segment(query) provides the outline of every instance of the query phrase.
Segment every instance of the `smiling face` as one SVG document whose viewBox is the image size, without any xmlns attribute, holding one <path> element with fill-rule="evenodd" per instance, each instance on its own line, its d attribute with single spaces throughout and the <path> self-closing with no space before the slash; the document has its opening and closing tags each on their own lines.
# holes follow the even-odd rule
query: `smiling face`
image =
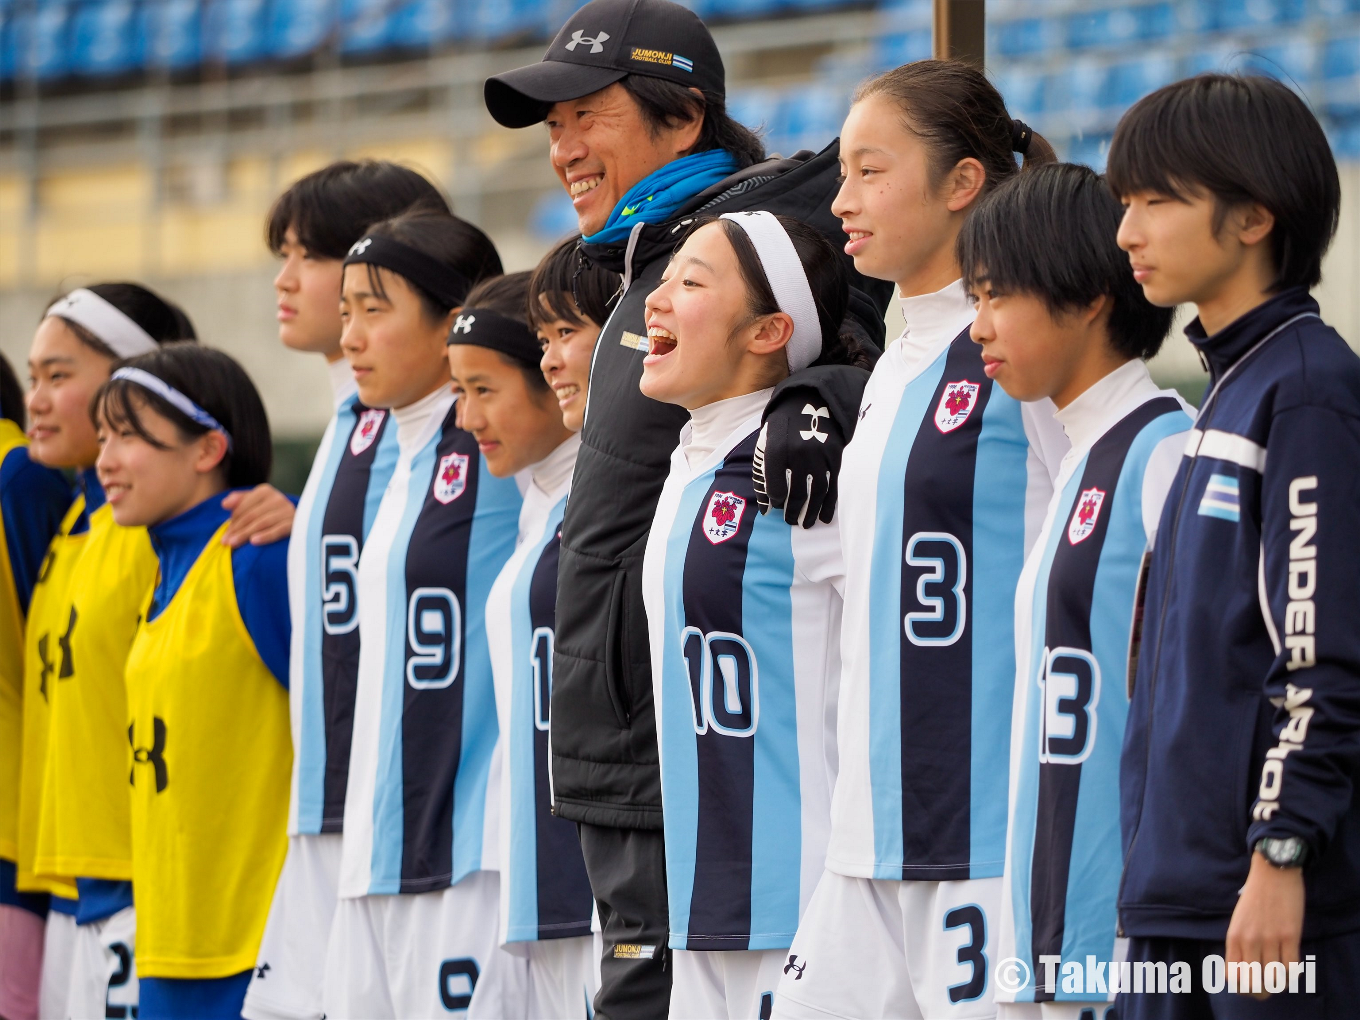
<svg viewBox="0 0 1360 1020">
<path fill-rule="evenodd" d="M 79 339 L 64 321 L 55 317 L 48 317 L 41 322 L 34 336 L 29 358 L 30 386 L 26 400 L 29 421 L 30 455 L 40 463 L 56 468 L 79 469 L 93 465 L 99 454 L 96 432 L 89 415 L 90 400 L 111 373 L 114 359 L 98 353 Z"/>
<path fill-rule="evenodd" d="M 751 315 L 749 294 L 735 253 L 719 223 L 707 224 L 692 233 L 669 263 L 659 286 L 645 300 L 649 350 L 639 387 L 646 396 L 692 410 L 722 399 L 753 392 L 776 384 L 788 375 L 787 356 L 783 349 L 792 335 L 792 319 L 783 312 L 757 317 Z"/>
<path fill-rule="evenodd" d="M 274 282 L 277 299 L 280 342 L 290 349 L 323 354 L 329 361 L 341 357 L 340 340 L 342 326 L 338 304 L 341 290 L 343 261 L 311 253 L 301 243 L 294 228 L 290 226 L 286 231 L 279 253 L 282 261 Z"/>
<path fill-rule="evenodd" d="M 126 422 L 110 422 L 101 414 L 98 429 L 100 451 L 96 467 L 115 521 L 121 526 L 149 526 L 168 520 L 227 488 L 221 462 L 227 450 L 226 439 L 220 432 L 209 432 L 194 438 L 186 437 L 175 424 L 134 396 L 132 402 L 142 426 L 155 442 L 143 438 Z"/>
<path fill-rule="evenodd" d="M 563 420 L 551 391 L 537 386 L 531 387 L 523 369 L 496 351 L 484 347 L 455 343 L 447 348 L 448 364 L 457 400 L 457 424 L 474 436 L 492 474 L 498 477 L 507 477 L 542 460 L 571 435 Z"/>
<path fill-rule="evenodd" d="M 986 175 L 977 159 L 964 159 L 940 181 L 932 181 L 928 149 L 922 139 L 905 125 L 901 107 L 881 94 L 867 96 L 852 107 L 842 129 L 840 151 L 843 183 L 831 206 L 849 237 L 844 249 L 862 275 L 897 283 L 905 296 L 935 292 L 959 277 L 953 245 L 969 205 L 979 195 Z"/>
<path fill-rule="evenodd" d="M 353 264 L 345 268 L 341 300 L 342 339 L 340 344 L 353 372 L 361 401 L 371 408 L 401 408 L 421 399 L 448 382 L 444 345 L 454 311 L 438 322 L 431 321 L 419 296 L 401 276 L 378 268 L 386 297 L 380 296 L 371 282 L 368 264 Z"/>
<path fill-rule="evenodd" d="M 556 319 L 537 326 L 537 336 L 544 347 L 540 367 L 556 398 L 565 428 L 578 433 L 583 426 L 592 357 L 601 328 L 583 316 L 579 323 L 564 319 Z"/>
<path fill-rule="evenodd" d="M 553 105 L 545 118 L 550 140 L 552 165 L 573 203 L 582 235 L 594 234 L 600 230 L 623 195 L 645 177 L 683 155 L 694 145 L 702 125 L 702 118 L 674 127 L 664 127 L 652 135 L 637 103 L 622 85 L 615 83 L 593 94 Z"/>
</svg>

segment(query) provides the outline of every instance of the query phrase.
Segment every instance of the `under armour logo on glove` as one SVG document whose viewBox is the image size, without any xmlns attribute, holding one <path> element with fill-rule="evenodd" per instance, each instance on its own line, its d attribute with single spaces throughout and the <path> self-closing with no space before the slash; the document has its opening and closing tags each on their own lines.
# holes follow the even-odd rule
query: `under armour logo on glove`
<svg viewBox="0 0 1360 1020">
<path fill-rule="evenodd" d="M 594 54 L 603 52 L 603 43 L 610 38 L 609 34 L 603 31 L 593 38 L 585 35 L 583 30 L 574 30 L 571 40 L 564 47 L 569 51 L 574 51 L 578 45 L 588 44 L 590 48 L 589 52 Z"/>
<path fill-rule="evenodd" d="M 818 429 L 820 418 L 827 417 L 829 420 L 830 412 L 826 406 L 815 408 L 809 403 L 804 406 L 802 413 L 811 417 L 810 428 L 800 432 L 803 440 L 808 441 L 814 439 L 823 444 L 827 441 L 828 435 Z"/>
<path fill-rule="evenodd" d="M 456 320 L 451 332 L 469 334 L 472 326 L 475 322 L 475 315 L 459 315 Z"/>
</svg>

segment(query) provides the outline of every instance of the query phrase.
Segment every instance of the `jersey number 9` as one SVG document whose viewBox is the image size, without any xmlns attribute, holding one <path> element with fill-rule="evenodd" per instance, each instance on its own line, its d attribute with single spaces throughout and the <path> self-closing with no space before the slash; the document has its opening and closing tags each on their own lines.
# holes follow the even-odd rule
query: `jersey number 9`
<svg viewBox="0 0 1360 1020">
<path fill-rule="evenodd" d="M 461 607 L 453 592 L 445 588 L 421 587 L 410 594 L 408 606 L 407 635 L 410 651 L 406 664 L 406 679 L 413 689 L 442 689 L 451 685 L 459 672 L 461 657 Z"/>
</svg>

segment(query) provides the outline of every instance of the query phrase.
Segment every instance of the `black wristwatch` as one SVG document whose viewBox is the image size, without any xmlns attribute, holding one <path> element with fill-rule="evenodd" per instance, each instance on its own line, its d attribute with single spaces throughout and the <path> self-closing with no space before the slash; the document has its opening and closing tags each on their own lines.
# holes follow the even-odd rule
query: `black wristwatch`
<svg viewBox="0 0 1360 1020">
<path fill-rule="evenodd" d="M 1266 837 L 1257 841 L 1254 848 L 1271 864 L 1279 868 L 1303 867 L 1308 857 L 1308 845 L 1299 837 L 1275 838 Z"/>
</svg>

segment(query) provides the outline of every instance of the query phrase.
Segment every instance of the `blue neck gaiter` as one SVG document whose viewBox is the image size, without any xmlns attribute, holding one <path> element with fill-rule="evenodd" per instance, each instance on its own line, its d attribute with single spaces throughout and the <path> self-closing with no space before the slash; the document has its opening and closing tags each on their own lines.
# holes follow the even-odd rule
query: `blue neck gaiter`
<svg viewBox="0 0 1360 1020">
<path fill-rule="evenodd" d="M 619 201 L 601 230 L 582 239 L 587 243 L 620 246 L 625 243 L 634 225 L 639 222 L 650 223 L 664 222 L 693 197 L 736 171 L 738 167 L 736 158 L 726 150 L 715 149 L 678 158 L 650 174 L 631 188 Z"/>
</svg>

